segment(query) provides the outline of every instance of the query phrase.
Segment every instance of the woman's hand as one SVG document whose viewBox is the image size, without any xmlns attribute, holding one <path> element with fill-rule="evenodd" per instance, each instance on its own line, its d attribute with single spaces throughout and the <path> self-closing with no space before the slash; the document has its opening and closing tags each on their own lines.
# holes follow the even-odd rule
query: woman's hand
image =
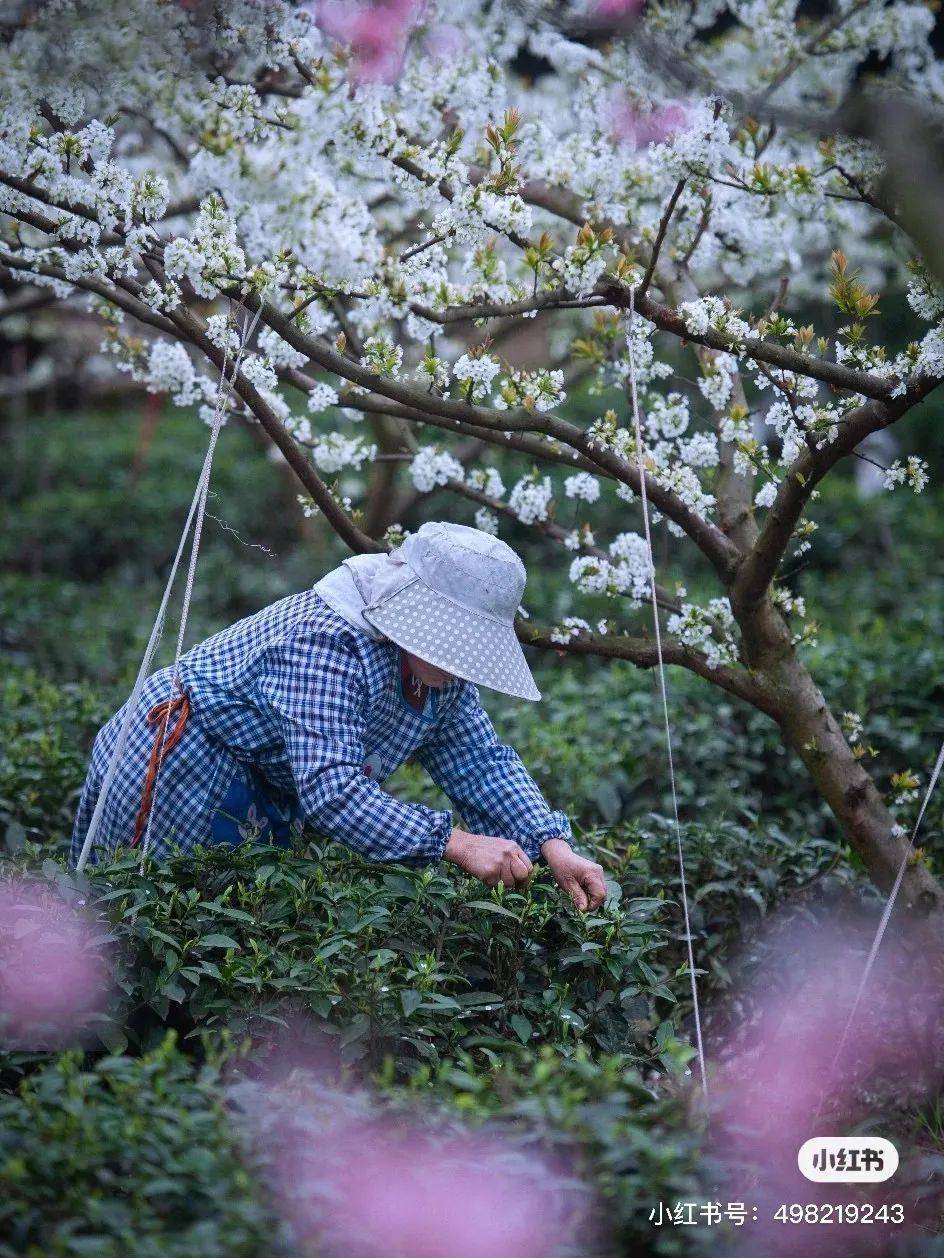
<svg viewBox="0 0 944 1258">
<path fill-rule="evenodd" d="M 597 863 L 582 857 L 573 851 L 564 839 L 551 839 L 543 844 L 541 851 L 559 886 L 570 895 L 576 910 L 597 909 L 605 900 L 606 890 L 602 867 Z"/>
<path fill-rule="evenodd" d="M 500 883 L 509 887 L 524 885 L 533 870 L 532 862 L 524 851 L 516 842 L 492 836 L 469 833 L 455 827 L 452 832 L 443 854 L 445 859 L 457 865 L 489 887 L 493 887 Z"/>
</svg>

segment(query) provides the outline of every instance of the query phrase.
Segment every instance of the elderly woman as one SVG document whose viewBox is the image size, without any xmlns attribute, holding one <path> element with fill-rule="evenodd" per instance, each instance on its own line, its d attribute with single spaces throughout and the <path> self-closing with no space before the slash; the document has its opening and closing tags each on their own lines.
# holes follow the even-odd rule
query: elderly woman
<svg viewBox="0 0 944 1258">
<path fill-rule="evenodd" d="M 372 860 L 423 863 L 448 860 L 488 885 L 523 885 L 541 857 L 578 909 L 597 907 L 606 894 L 600 867 L 571 850 L 568 818 L 549 807 L 515 751 L 500 743 L 479 699 L 476 684 L 533 701 L 540 697 L 513 629 L 525 582 L 524 564 L 505 543 L 477 529 L 429 522 L 390 554 L 350 558 L 310 589 L 282 600 L 203 642 L 147 681 L 127 731 L 127 742 L 96 821 L 96 849 L 144 845 L 152 856 L 251 838 L 285 844 L 305 822 Z M 127 712 L 122 708 L 98 734 L 74 829 L 73 861 L 84 843 Z M 384 779 L 409 758 L 418 759 L 463 818 L 461 828 L 449 812 L 398 800 L 380 787 Z"/>
</svg>

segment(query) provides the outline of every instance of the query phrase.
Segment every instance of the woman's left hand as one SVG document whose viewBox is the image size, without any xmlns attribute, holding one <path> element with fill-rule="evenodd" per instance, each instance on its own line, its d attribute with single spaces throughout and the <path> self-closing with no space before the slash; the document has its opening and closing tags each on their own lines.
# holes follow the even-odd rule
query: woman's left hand
<svg viewBox="0 0 944 1258">
<path fill-rule="evenodd" d="M 584 858 L 572 850 L 565 839 L 551 839 L 543 844 L 541 851 L 559 886 L 570 895 L 576 910 L 597 909 L 605 900 L 606 890 L 602 867 L 597 863 Z"/>
</svg>

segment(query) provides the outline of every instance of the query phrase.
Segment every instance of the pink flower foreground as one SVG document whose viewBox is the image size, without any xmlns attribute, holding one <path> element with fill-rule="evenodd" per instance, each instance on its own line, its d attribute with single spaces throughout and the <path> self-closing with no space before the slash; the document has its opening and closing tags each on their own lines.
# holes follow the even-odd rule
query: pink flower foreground
<svg viewBox="0 0 944 1258">
<path fill-rule="evenodd" d="M 284 1150 L 280 1160 L 280 1177 L 292 1192 L 285 1198 L 288 1216 L 300 1238 L 308 1242 L 324 1236 L 330 1251 L 371 1258 L 387 1254 L 409 1255 L 413 1258 L 523 1258 L 554 1253 L 554 1208 L 547 1192 L 537 1188 L 534 1177 L 513 1166 L 499 1144 L 458 1136 L 435 1139 L 423 1134 L 365 1123 L 351 1128 L 332 1149 L 330 1169 L 325 1167 L 323 1149 L 309 1144 Z"/>
<path fill-rule="evenodd" d="M 105 1010 L 110 992 L 109 968 L 100 933 L 81 912 L 62 901 L 53 889 L 35 882 L 18 880 L 0 885 L 0 1047 L 29 1049 L 61 1046 L 77 1039 L 93 1017 Z"/>
<path fill-rule="evenodd" d="M 751 1237 L 777 1254 L 812 1256 L 839 1253 L 838 1241 L 854 1243 L 856 1254 L 886 1253 L 889 1234 L 881 1227 L 795 1225 L 786 1228 L 772 1219 L 780 1202 L 868 1202 L 874 1210 L 885 1200 L 900 1200 L 898 1185 L 812 1183 L 803 1178 L 797 1167 L 797 1151 L 808 1138 L 849 1134 L 863 1121 L 896 1106 L 915 1105 L 934 1092 L 944 1040 L 941 1018 L 944 1011 L 940 978 L 925 946 L 897 923 L 884 941 L 850 1026 L 850 1018 L 874 932 L 874 921 L 814 921 L 800 914 L 775 920 L 761 953 L 763 962 L 751 981 L 736 990 L 730 1034 L 708 1043 L 708 1056 L 717 1064 L 712 1085 L 712 1143 L 715 1151 L 730 1167 L 743 1168 L 732 1188 L 737 1196 L 748 1192 L 760 1211 Z M 875 1135 L 895 1134 L 877 1127 Z"/>
<path fill-rule="evenodd" d="M 469 1133 L 433 1119 L 416 1125 L 410 1116 L 376 1115 L 384 1102 L 363 1092 L 348 1093 L 331 1081 L 330 1049 L 303 1046 L 293 1032 L 263 1067 L 261 1077 L 234 1083 L 232 1096 L 244 1116 L 250 1147 L 262 1160 L 279 1209 L 305 1253 L 356 1258 L 551 1258 L 586 1229 L 591 1194 L 564 1168 L 553 1165 L 499 1133 Z"/>
</svg>

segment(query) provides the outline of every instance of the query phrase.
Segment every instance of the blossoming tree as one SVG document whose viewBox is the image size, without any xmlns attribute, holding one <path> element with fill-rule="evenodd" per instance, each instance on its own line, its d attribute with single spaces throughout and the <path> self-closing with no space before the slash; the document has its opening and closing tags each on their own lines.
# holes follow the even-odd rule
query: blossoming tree
<svg viewBox="0 0 944 1258">
<path fill-rule="evenodd" d="M 627 402 L 631 347 L 642 411 L 646 488 L 659 525 L 702 554 L 718 592 L 705 606 L 660 589 L 665 659 L 765 712 L 776 723 L 878 884 L 888 886 L 906 852 L 906 836 L 864 765 L 858 720 L 833 713 L 804 660 L 804 604 L 782 582 L 782 564 L 808 547 L 820 481 L 871 434 L 903 420 L 944 378 L 944 300 L 883 189 L 881 152 L 829 126 L 867 58 L 885 66 L 877 96 L 940 103 L 943 82 L 928 45 L 933 15 L 923 3 L 841 0 L 815 19 L 798 18 L 796 0 L 696 0 L 690 4 L 544 4 L 534 0 L 389 0 L 377 7 L 234 0 L 229 4 L 58 1 L 4 33 L 0 87 L 0 264 L 5 284 L 41 288 L 102 315 L 109 354 L 146 387 L 212 415 L 222 373 L 230 406 L 259 423 L 297 476 L 305 498 L 355 551 L 384 547 L 423 495 L 436 488 L 473 501 L 478 526 L 496 531 L 510 518 L 541 532 L 571 576 L 575 614 L 557 626 L 520 625 L 525 643 L 654 666 L 646 549 L 641 533 L 639 459 Z M 916 324 L 912 344 L 892 354 L 869 335 L 878 286 L 905 284 Z M 545 326 L 546 363 L 528 371 L 505 364 L 501 344 L 533 319 Z M 908 905 L 939 917 L 944 899 L 926 866 L 914 860 L 902 888 Z M 839 331 L 800 325 L 790 310 L 830 293 Z M 920 458 L 888 466 L 885 483 L 921 491 L 928 473 Z M 593 628 L 579 615 L 583 594 L 611 595 L 613 614 Z M 568 530 L 555 520 L 556 501 L 583 499 L 584 526 Z M 597 408 L 592 423 L 575 423 L 566 398 L 578 386 Z M 365 502 L 350 503 L 333 481 L 360 469 Z M 602 534 L 619 511 L 623 528 Z M 698 382 L 675 387 L 683 369 Z"/>
</svg>

